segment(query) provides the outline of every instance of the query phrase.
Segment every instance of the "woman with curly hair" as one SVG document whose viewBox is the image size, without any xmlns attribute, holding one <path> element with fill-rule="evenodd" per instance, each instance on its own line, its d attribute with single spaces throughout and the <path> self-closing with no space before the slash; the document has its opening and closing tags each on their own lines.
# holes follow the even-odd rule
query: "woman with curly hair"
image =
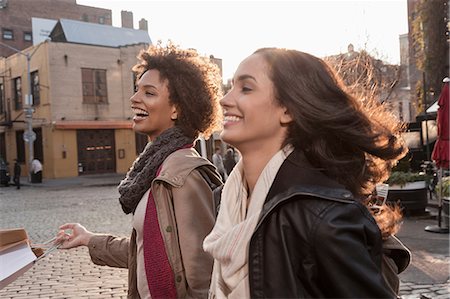
<svg viewBox="0 0 450 299">
<path fill-rule="evenodd" d="M 403 270 L 409 262 L 409 251 L 395 239 L 390 239 L 397 219 L 395 213 L 384 207 L 377 215 L 379 226 L 373 216 L 372 209 L 365 201 L 377 184 L 387 179 L 390 169 L 407 150 L 400 136 L 402 125 L 381 106 L 370 100 L 363 102 L 347 93 L 331 69 L 320 59 L 300 51 L 263 47 L 241 62 L 234 76 L 232 90 L 220 101 L 224 112 L 224 128 L 221 134 L 222 139 L 240 151 L 241 159 L 231 173 L 223 188 L 220 209 L 215 226 L 204 242 L 204 249 L 215 258 L 209 298 L 396 298 L 395 281 L 397 272 Z M 383 262 L 388 250 L 383 253 L 383 236 L 389 240 L 389 262 Z M 396 271 L 394 276 L 385 277 L 385 272 Z"/>
<path fill-rule="evenodd" d="M 209 288 L 213 260 L 202 248 L 202 241 L 212 228 L 215 220 L 215 213 L 210 182 L 221 184 L 220 177 L 215 168 L 208 160 L 201 157 L 194 148 L 195 141 L 200 135 L 208 137 L 220 122 L 221 79 L 216 65 L 191 50 L 183 50 L 171 44 L 165 47 L 158 44 L 140 53 L 140 63 L 133 68 L 137 75 L 137 90 L 130 100 L 133 113 L 133 131 L 148 135 L 150 141 L 135 162 L 118 188 L 123 211 L 127 214 L 133 213 L 131 239 L 91 233 L 79 224 L 66 224 L 61 226 L 56 242 L 62 242 L 61 248 L 71 248 L 83 245 L 88 247 L 92 261 L 96 264 L 130 269 L 128 298 L 206 298 Z M 71 230 L 71 234 L 64 231 Z"/>
</svg>

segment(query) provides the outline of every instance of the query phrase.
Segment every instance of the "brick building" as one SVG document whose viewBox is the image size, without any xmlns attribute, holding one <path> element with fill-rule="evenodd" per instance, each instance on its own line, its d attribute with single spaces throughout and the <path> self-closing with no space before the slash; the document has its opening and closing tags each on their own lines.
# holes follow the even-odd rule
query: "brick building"
<svg viewBox="0 0 450 299">
<path fill-rule="evenodd" d="M 75 0 L 0 0 L 0 28 L 2 36 L 0 40 L 1 42 L 20 50 L 27 48 L 33 45 L 32 26 L 32 18 L 47 18 L 58 19 L 63 18 L 95 23 L 108 25 L 112 25 L 112 12 L 108 9 L 86 6 L 77 4 Z M 14 53 L 14 51 L 5 47 L 0 47 L 0 56 L 7 57 Z"/>
<path fill-rule="evenodd" d="M 36 137 L 34 144 L 34 156 L 43 163 L 43 178 L 69 177 L 84 174 L 111 172 L 125 173 L 145 142 L 145 137 L 137 137 L 131 130 L 131 111 L 129 107 L 129 100 L 134 90 L 134 76 L 130 68 L 137 62 L 136 57 L 140 50 L 144 49 L 152 42 L 146 31 L 61 19 L 51 33 L 52 41 L 46 41 L 22 51 L 26 53 L 34 53 L 30 60 L 31 86 L 34 112 L 32 124 Z M 28 173 L 29 152 L 23 138 L 24 133 L 27 129 L 24 116 L 24 96 L 28 91 L 26 60 L 22 54 L 16 53 L 0 60 L 0 96 L 1 109 L 0 118 L 0 156 L 4 157 L 11 166 L 16 158 L 22 163 L 22 173 Z"/>
</svg>

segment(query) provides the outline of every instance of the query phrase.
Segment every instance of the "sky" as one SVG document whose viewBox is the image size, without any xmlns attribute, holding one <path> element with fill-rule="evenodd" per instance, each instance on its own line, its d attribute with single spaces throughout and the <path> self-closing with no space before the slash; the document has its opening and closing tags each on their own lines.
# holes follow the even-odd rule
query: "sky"
<svg viewBox="0 0 450 299">
<path fill-rule="evenodd" d="M 184 48 L 194 48 L 203 55 L 212 55 L 222 59 L 224 81 L 232 77 L 240 62 L 257 49 L 263 47 L 279 47 L 299 50 L 321 57 L 347 52 L 347 46 L 352 43 L 356 51 L 365 49 L 376 57 L 392 64 L 398 64 L 400 60 L 399 47 L 399 35 L 408 33 L 407 16 L 407 0 L 371 0 L 347 1 L 339 0 L 253 1 L 219 1 L 215 0 L 203 1 L 186 0 L 182 1 L 128 0 L 77 0 L 77 4 L 112 9 L 113 26 L 121 27 L 120 10 L 133 11 L 134 28 L 138 29 L 138 21 L 144 17 L 148 22 L 148 31 L 153 43 L 159 40 L 166 42 L 170 40 Z"/>
</svg>

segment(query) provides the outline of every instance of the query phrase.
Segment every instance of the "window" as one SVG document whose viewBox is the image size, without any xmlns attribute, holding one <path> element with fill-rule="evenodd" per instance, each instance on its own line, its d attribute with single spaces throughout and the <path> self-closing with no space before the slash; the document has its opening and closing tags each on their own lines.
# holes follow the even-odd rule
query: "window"
<svg viewBox="0 0 450 299">
<path fill-rule="evenodd" d="M 17 78 L 12 79 L 13 83 L 13 92 L 12 90 L 13 96 L 14 106 L 15 110 L 19 110 L 22 109 L 22 102 L 21 77 L 17 77 Z"/>
<path fill-rule="evenodd" d="M 82 79 L 83 99 L 83 103 L 102 103 L 106 104 L 107 102 L 106 70 L 96 69 L 92 69 L 82 68 Z"/>
<path fill-rule="evenodd" d="M 24 31 L 23 36 L 24 41 L 31 42 L 32 40 L 32 33 L 30 32 L 25 32 Z"/>
<path fill-rule="evenodd" d="M 135 133 L 135 138 L 136 154 L 139 155 L 144 149 L 148 142 L 148 136 L 144 134 L 139 133 Z"/>
<path fill-rule="evenodd" d="M 12 30 L 10 29 L 3 28 L 2 31 L 2 35 L 4 40 L 12 40 L 14 39 L 14 35 Z"/>
<path fill-rule="evenodd" d="M 87 14 L 83 14 L 82 17 L 82 21 L 87 22 L 89 22 L 89 19 Z"/>
<path fill-rule="evenodd" d="M 0 158 L 3 158 L 6 162 L 6 142 L 5 133 L 0 133 Z"/>
<path fill-rule="evenodd" d="M 32 88 L 32 92 L 33 106 L 36 106 L 40 104 L 40 95 L 39 76 L 38 71 L 35 71 L 30 74 L 31 76 Z"/>
<path fill-rule="evenodd" d="M 17 158 L 18 162 L 23 163 L 25 162 L 25 145 L 24 141 L 23 136 L 24 131 L 22 130 L 18 131 L 16 131 L 16 144 Z"/>
<path fill-rule="evenodd" d="M 98 20 L 99 22 L 99 24 L 104 24 L 105 22 L 105 17 L 101 16 L 100 16 Z"/>
<path fill-rule="evenodd" d="M 38 159 L 41 163 L 44 163 L 43 146 L 42 128 L 33 128 L 33 132 L 34 131 L 36 135 L 36 139 L 33 144 L 34 152 L 34 158 Z"/>
<path fill-rule="evenodd" d="M 133 95 L 137 90 L 137 78 L 138 80 L 136 73 L 134 72 L 132 73 L 133 87 Z"/>
<path fill-rule="evenodd" d="M 0 83 L 0 114 L 3 114 L 5 111 L 4 106 L 5 108 L 4 97 L 4 87 L 3 83 Z"/>
</svg>

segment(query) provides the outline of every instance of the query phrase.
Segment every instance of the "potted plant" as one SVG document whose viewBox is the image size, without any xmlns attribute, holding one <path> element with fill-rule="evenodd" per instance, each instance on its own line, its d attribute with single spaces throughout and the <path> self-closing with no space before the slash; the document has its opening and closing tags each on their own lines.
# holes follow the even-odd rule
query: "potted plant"
<svg viewBox="0 0 450 299">
<path fill-rule="evenodd" d="M 442 194 L 442 205 L 443 216 L 445 227 L 449 227 L 449 223 L 450 205 L 449 206 L 450 200 L 450 177 L 448 176 L 442 178 L 441 182 L 438 183 L 436 187 L 436 193 L 439 197 Z M 442 193 L 441 192 L 441 187 L 442 189 Z"/>
<path fill-rule="evenodd" d="M 406 189 L 410 190 L 413 189 L 421 189 L 426 188 L 429 181 L 429 176 L 423 173 L 419 172 L 411 172 L 393 171 L 387 181 L 389 185 L 389 190 Z"/>
<path fill-rule="evenodd" d="M 387 182 L 389 185 L 389 191 L 387 201 L 390 202 L 398 203 L 402 206 L 403 210 L 406 215 L 419 214 L 423 214 L 428 203 L 428 191 L 427 184 L 430 180 L 430 176 L 421 172 L 416 172 L 411 169 L 409 157 L 405 157 L 395 166 Z"/>
</svg>

